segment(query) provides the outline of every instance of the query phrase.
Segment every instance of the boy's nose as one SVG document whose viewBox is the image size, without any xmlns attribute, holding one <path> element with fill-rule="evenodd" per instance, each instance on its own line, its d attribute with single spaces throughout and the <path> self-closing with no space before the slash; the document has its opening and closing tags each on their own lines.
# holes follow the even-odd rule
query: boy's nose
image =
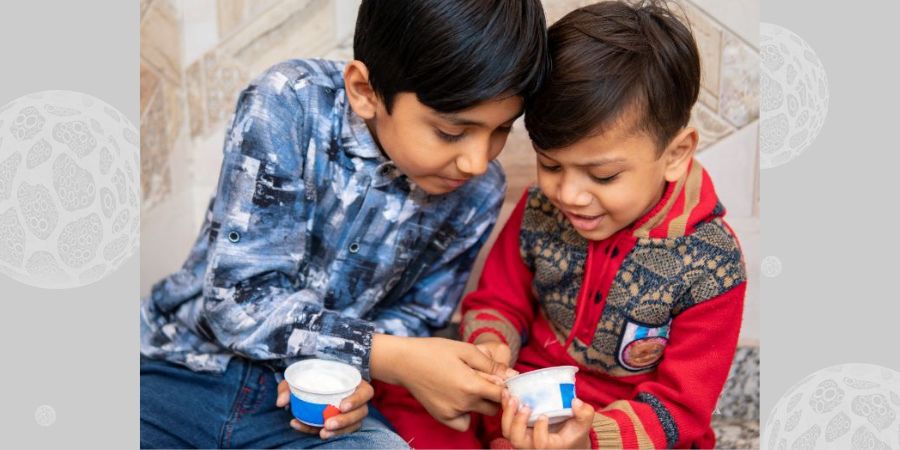
<svg viewBox="0 0 900 450">
<path fill-rule="evenodd" d="M 480 147 L 474 148 L 463 152 L 457 159 L 456 163 L 459 170 L 463 173 L 470 176 L 477 176 L 486 172 L 489 162 L 488 154 L 490 149 Z"/>
<path fill-rule="evenodd" d="M 563 177 L 560 181 L 557 189 L 558 195 L 557 199 L 560 204 L 566 207 L 585 207 L 590 205 L 591 199 L 590 194 L 580 188 L 578 184 L 568 180 Z"/>
</svg>

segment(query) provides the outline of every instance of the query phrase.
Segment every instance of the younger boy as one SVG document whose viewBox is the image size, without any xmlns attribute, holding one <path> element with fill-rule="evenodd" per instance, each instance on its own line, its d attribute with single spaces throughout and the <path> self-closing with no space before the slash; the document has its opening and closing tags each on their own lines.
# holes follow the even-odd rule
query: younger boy
<svg viewBox="0 0 900 450">
<path fill-rule="evenodd" d="M 488 418 L 481 438 L 495 446 L 510 445 L 516 448 L 712 448 L 716 440 L 709 421 L 731 364 L 742 318 L 746 274 L 737 238 L 723 220 L 725 210 L 716 197 L 710 177 L 693 157 L 698 139 L 697 130 L 686 126 L 699 91 L 700 66 L 697 48 L 688 28 L 664 7 L 654 3 L 633 6 L 623 2 L 602 2 L 571 12 L 549 29 L 552 75 L 526 110 L 526 125 L 538 156 L 538 187 L 526 191 L 490 252 L 478 289 L 463 301 L 462 335 L 492 356 L 522 372 L 558 365 L 578 365 L 574 417 L 551 430 L 545 417 L 529 428 L 525 425 L 531 410 L 504 392 L 503 414 L 499 421 Z"/>
<path fill-rule="evenodd" d="M 495 160 L 524 102 L 541 83 L 547 65 L 544 15 L 539 0 L 406 0 L 364 0 L 360 7 L 354 43 L 354 61 L 292 60 L 275 65 L 242 91 L 226 141 L 219 185 L 196 243 L 182 269 L 158 283 L 141 305 L 141 447 L 254 448 L 323 446 L 350 447 L 398 448 L 407 446 L 366 407 L 374 390 L 365 380 L 321 430 L 290 422 L 297 430 L 319 434 L 308 436 L 289 429 L 288 387 L 275 378 L 291 362 L 310 357 L 337 359 L 359 368 L 366 380 L 377 379 L 406 387 L 441 422 L 462 430 L 468 426 L 468 411 L 495 412 L 502 388 L 477 375 L 496 367 L 471 344 L 424 337 L 446 324 L 460 297 L 472 263 L 492 227 L 504 194 L 504 176 Z"/>
</svg>

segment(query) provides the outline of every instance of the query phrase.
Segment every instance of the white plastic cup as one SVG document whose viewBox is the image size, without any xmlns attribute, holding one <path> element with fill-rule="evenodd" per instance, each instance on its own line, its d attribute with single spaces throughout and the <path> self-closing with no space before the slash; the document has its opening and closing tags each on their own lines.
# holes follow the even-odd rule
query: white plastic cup
<svg viewBox="0 0 900 450">
<path fill-rule="evenodd" d="M 284 372 L 284 377 L 290 387 L 291 397 L 291 411 L 294 417 L 308 425 L 323 428 L 325 420 L 341 413 L 339 407 L 341 401 L 354 392 L 362 380 L 360 372 L 352 366 L 334 361 L 319 359 L 308 359 L 291 364 Z"/>
<path fill-rule="evenodd" d="M 524 373 L 506 380 L 505 384 L 512 395 L 519 399 L 519 404 L 528 406 L 532 411 L 527 424 L 532 427 L 539 417 L 543 415 L 548 418 L 550 424 L 560 423 L 573 416 L 571 405 L 572 400 L 576 397 L 575 390 L 575 374 L 579 369 L 574 366 L 559 366 L 546 368 Z"/>
</svg>

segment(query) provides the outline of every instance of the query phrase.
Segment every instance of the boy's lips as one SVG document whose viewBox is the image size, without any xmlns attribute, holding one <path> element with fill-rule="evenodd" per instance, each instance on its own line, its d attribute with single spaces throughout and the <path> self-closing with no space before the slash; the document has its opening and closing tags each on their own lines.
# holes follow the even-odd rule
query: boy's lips
<svg viewBox="0 0 900 450">
<path fill-rule="evenodd" d="M 439 178 L 450 187 L 455 189 L 461 186 L 466 183 L 469 179 L 457 179 L 440 176 Z"/>
<path fill-rule="evenodd" d="M 583 215 L 565 211 L 563 213 L 575 228 L 586 231 L 590 231 L 597 228 L 606 214 L 592 215 Z"/>
</svg>

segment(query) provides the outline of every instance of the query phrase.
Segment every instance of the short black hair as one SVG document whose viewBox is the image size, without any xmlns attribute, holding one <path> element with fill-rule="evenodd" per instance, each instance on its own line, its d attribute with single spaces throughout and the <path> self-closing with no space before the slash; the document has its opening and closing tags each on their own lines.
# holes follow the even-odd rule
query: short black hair
<svg viewBox="0 0 900 450">
<path fill-rule="evenodd" d="M 396 93 L 411 92 L 416 94 L 420 102 L 440 112 L 455 112 L 501 96 L 523 96 L 527 101 L 537 90 L 549 71 L 545 15 L 539 0 L 363 0 L 358 13 L 353 46 L 354 58 L 367 65 L 371 86 L 384 102 L 389 113 Z"/>
<path fill-rule="evenodd" d="M 614 124 L 630 108 L 637 108 L 637 129 L 655 139 L 660 152 L 683 126 L 687 125 L 700 88 L 701 67 L 697 45 L 687 25 L 662 3 L 655 1 L 645 1 L 637 4 L 609 1 L 595 4 L 572 11 L 550 27 L 548 37 L 552 66 L 551 74 L 539 92 L 526 107 L 525 124 L 534 145 L 542 151 L 568 147 L 583 138 L 602 133 Z"/>
</svg>

